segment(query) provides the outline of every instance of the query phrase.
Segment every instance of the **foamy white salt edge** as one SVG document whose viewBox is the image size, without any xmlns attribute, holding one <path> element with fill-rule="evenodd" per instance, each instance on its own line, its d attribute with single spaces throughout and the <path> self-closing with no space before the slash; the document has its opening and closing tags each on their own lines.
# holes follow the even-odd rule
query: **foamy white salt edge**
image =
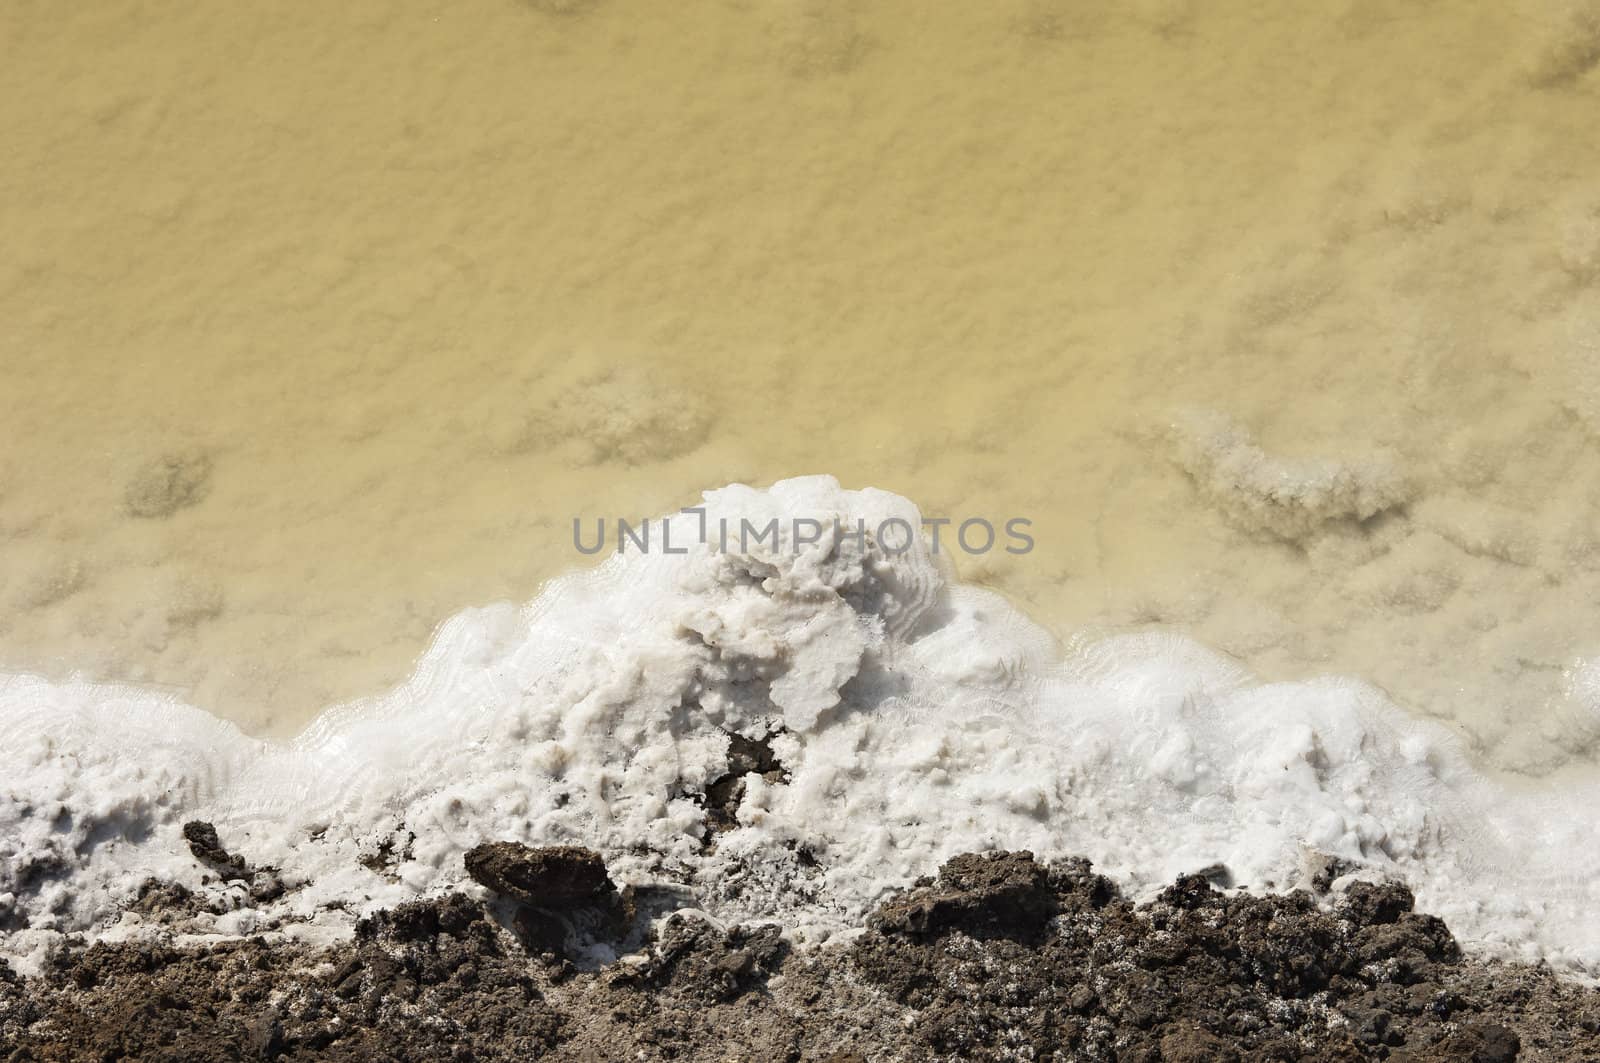
<svg viewBox="0 0 1600 1063">
<path fill-rule="evenodd" d="M 13 676 L 0 683 L 0 920 L 27 927 L 0 935 L 0 949 L 26 971 L 71 931 L 124 936 L 140 929 L 120 908 L 151 875 L 203 888 L 179 829 L 191 817 L 214 821 L 226 846 L 304 886 L 257 910 L 238 887 L 204 886 L 236 907 L 208 927 L 217 934 L 341 932 L 359 912 L 463 885 L 462 852 L 484 840 L 585 844 L 601 850 L 619 881 L 688 883 L 702 908 L 723 919 L 780 918 L 812 940 L 853 922 L 888 892 L 964 849 L 1029 848 L 1044 857 L 1081 854 L 1136 891 L 1220 861 L 1250 889 L 1289 889 L 1330 853 L 1399 876 L 1476 951 L 1600 972 L 1600 848 L 1590 844 L 1595 785 L 1541 797 L 1508 794 L 1479 777 L 1444 730 L 1406 717 L 1370 685 L 1339 679 L 1265 686 L 1191 641 L 1167 636 L 1122 637 L 1071 647 L 1064 660 L 1044 633 L 995 595 L 953 584 L 923 543 L 897 557 L 826 530 L 822 542 L 795 552 L 786 536 L 789 517 L 919 521 L 912 503 L 884 491 L 843 491 L 831 477 L 808 477 L 757 490 L 737 485 L 706 494 L 710 520 L 785 521 L 783 546 L 742 555 L 696 545 L 687 556 L 636 553 L 551 584 L 531 606 L 472 609 L 446 623 L 410 681 L 380 699 L 333 708 L 292 743 L 260 742 L 208 714 L 145 690 Z M 727 728 L 756 737 L 782 724 L 775 748 L 792 775 L 786 786 L 751 778 L 736 829 L 702 852 L 702 811 L 691 796 L 726 769 Z M 384 875 L 359 861 L 389 838 L 410 854 Z M 674 517 L 673 542 L 692 542 L 701 519 Z"/>
</svg>

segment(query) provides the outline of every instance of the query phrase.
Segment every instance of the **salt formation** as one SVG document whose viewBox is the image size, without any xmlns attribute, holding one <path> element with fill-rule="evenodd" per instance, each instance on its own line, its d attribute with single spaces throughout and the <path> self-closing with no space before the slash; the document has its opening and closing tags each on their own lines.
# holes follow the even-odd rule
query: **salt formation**
<svg viewBox="0 0 1600 1063">
<path fill-rule="evenodd" d="M 657 373 L 644 368 L 618 367 L 585 374 L 503 434 L 497 445 L 508 453 L 549 453 L 576 467 L 590 467 L 612 462 L 634 465 L 664 461 L 692 451 L 704 442 L 710 431 L 710 418 L 697 395 L 672 386 Z"/>
<path fill-rule="evenodd" d="M 127 486 L 124 499 L 127 515 L 143 518 L 166 518 L 179 510 L 202 502 L 210 490 L 212 467 L 209 456 L 199 451 L 164 455 L 150 462 L 138 470 Z"/>
<path fill-rule="evenodd" d="M 467 885 L 462 854 L 486 840 L 595 847 L 621 883 L 676 882 L 719 918 L 778 920 L 815 940 L 859 918 L 885 894 L 963 850 L 1028 847 L 1044 857 L 1081 853 L 1134 889 L 1220 863 L 1240 887 L 1285 890 L 1331 862 L 1403 877 L 1477 949 L 1600 970 L 1600 929 L 1586 915 L 1600 899 L 1600 855 L 1582 841 L 1599 786 L 1570 787 L 1557 796 L 1511 796 L 1475 775 L 1445 731 L 1409 720 L 1370 686 L 1341 680 L 1265 685 L 1183 638 L 1143 635 L 1075 645 L 1063 658 L 1042 631 L 993 594 L 954 584 L 923 544 L 895 556 L 843 530 L 920 517 L 912 503 L 879 490 L 843 491 L 830 477 L 809 477 L 758 490 L 737 485 L 706 494 L 707 520 L 809 517 L 823 522 L 822 541 L 797 547 L 791 537 L 738 554 L 695 545 L 686 556 L 635 552 L 552 584 L 531 606 L 472 609 L 447 623 L 409 681 L 380 699 L 334 708 L 286 745 L 249 739 L 231 725 L 150 692 L 14 676 L 0 686 L 0 917 L 5 951 L 25 964 L 69 931 L 139 934 L 138 916 L 121 910 L 149 876 L 180 881 L 232 910 L 209 918 L 216 934 L 338 932 L 363 910 Z M 285 889 L 253 896 L 241 882 L 205 884 L 181 831 L 194 818 L 213 822 L 222 845 L 256 867 L 274 867 Z M 767 742 L 787 774 L 747 775 L 731 830 L 707 831 L 707 789 L 729 770 L 731 735 Z M 699 514 L 672 517 L 674 542 L 694 541 Z"/>
<path fill-rule="evenodd" d="M 1197 410 L 1178 419 L 1171 429 L 1179 464 L 1210 499 L 1244 530 L 1268 533 L 1289 541 L 1302 540 L 1332 521 L 1363 521 L 1408 501 L 1412 488 L 1391 463 L 1378 459 L 1356 463 L 1340 461 L 1291 460 L 1268 455 L 1242 426 L 1219 414 Z"/>
</svg>

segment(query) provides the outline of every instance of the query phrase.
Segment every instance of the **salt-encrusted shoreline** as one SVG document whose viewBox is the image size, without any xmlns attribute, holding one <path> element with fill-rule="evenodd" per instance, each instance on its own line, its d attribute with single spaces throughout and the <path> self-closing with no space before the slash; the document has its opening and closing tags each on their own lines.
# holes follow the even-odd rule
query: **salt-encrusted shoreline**
<svg viewBox="0 0 1600 1063">
<path fill-rule="evenodd" d="M 1600 856 L 1588 834 L 1600 783 L 1575 781 L 1541 793 L 1507 791 L 1483 776 L 1446 729 L 1407 715 L 1370 685 L 1341 677 L 1265 685 L 1223 657 L 1177 635 L 1126 635 L 1062 647 L 998 596 L 958 583 L 923 542 L 902 553 L 827 533 L 819 542 L 730 554 L 702 544 L 686 555 L 634 554 L 553 584 L 531 604 L 470 610 L 449 621 L 409 682 L 378 699 L 332 709 L 292 743 L 268 742 L 152 691 L 22 677 L 0 678 L 0 930 L 0 952 L 25 972 L 70 933 L 130 934 L 124 914 L 147 879 L 177 883 L 206 897 L 208 934 L 348 934 L 357 916 L 462 888 L 464 852 L 489 839 L 595 848 L 622 884 L 678 884 L 723 922 L 778 917 L 809 942 L 856 927 L 889 894 L 959 852 L 1023 847 L 1049 860 L 1082 853 L 1133 896 L 1147 896 L 1177 876 L 1215 865 L 1228 885 L 1271 894 L 1303 885 L 1333 859 L 1355 877 L 1403 879 L 1476 955 L 1553 964 L 1576 973 L 1600 971 Z M 921 518 L 908 499 L 812 476 L 760 490 L 736 485 L 706 494 L 706 517 L 760 523 L 802 512 L 847 527 Z M 205 820 L 252 866 L 206 877 L 186 845 L 185 824 Z M 702 517 L 683 513 L 685 543 Z"/>
</svg>

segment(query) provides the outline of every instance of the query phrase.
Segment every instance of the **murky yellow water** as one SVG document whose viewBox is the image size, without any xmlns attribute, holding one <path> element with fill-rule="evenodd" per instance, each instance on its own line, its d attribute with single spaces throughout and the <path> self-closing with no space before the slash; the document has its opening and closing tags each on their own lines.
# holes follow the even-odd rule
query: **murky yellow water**
<svg viewBox="0 0 1600 1063">
<path fill-rule="evenodd" d="M 1600 646 L 1600 73 L 1600 5 L 1429 0 L 1412 4 L 1034 0 L 932 5 L 904 0 L 649 3 L 645 0 L 360 0 L 234 5 L 9 0 L 0 14 L 0 665 L 160 683 L 257 731 L 290 732 L 328 703 L 378 690 L 402 676 L 438 621 L 466 604 L 527 596 L 574 562 L 572 516 L 643 516 L 693 501 L 701 488 L 816 471 L 909 494 L 931 515 L 1031 518 L 1036 551 L 962 560 L 963 574 L 999 586 L 1062 634 L 1156 624 L 1189 630 L 1274 677 L 1345 671 L 1378 681 L 1413 710 L 1454 718 L 1501 766 L 1542 769 L 1594 744 L 1600 713 L 1570 692 L 1568 670 Z"/>
</svg>

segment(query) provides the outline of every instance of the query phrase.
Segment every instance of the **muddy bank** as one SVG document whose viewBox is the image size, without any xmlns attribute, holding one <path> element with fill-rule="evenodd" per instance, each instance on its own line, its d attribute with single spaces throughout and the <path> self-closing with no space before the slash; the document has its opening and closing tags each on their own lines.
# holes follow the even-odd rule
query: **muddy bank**
<svg viewBox="0 0 1600 1063">
<path fill-rule="evenodd" d="M 962 856 L 879 910 L 852 939 L 803 953 L 792 949 L 778 926 L 718 926 L 685 909 L 652 923 L 649 899 L 616 889 L 592 853 L 501 845 L 474 851 L 474 877 L 500 896 L 487 905 L 460 893 L 398 907 L 361 921 L 352 940 L 324 949 L 252 939 L 194 948 L 152 943 L 69 946 L 34 979 L 0 970 L 0 1059 L 241 1059 L 872 1060 L 1548 1060 L 1600 1059 L 1600 992 L 1556 980 L 1547 970 L 1465 960 L 1443 922 L 1415 911 L 1403 886 L 1356 883 L 1336 895 L 1230 896 L 1199 875 L 1179 879 L 1147 905 L 1136 906 L 1081 860 L 1042 865 L 1025 852 Z M 181 888 L 151 887 L 143 902 L 147 912 L 178 924 L 191 898 Z M 610 963 L 589 962 L 608 941 L 622 957 Z"/>
</svg>

